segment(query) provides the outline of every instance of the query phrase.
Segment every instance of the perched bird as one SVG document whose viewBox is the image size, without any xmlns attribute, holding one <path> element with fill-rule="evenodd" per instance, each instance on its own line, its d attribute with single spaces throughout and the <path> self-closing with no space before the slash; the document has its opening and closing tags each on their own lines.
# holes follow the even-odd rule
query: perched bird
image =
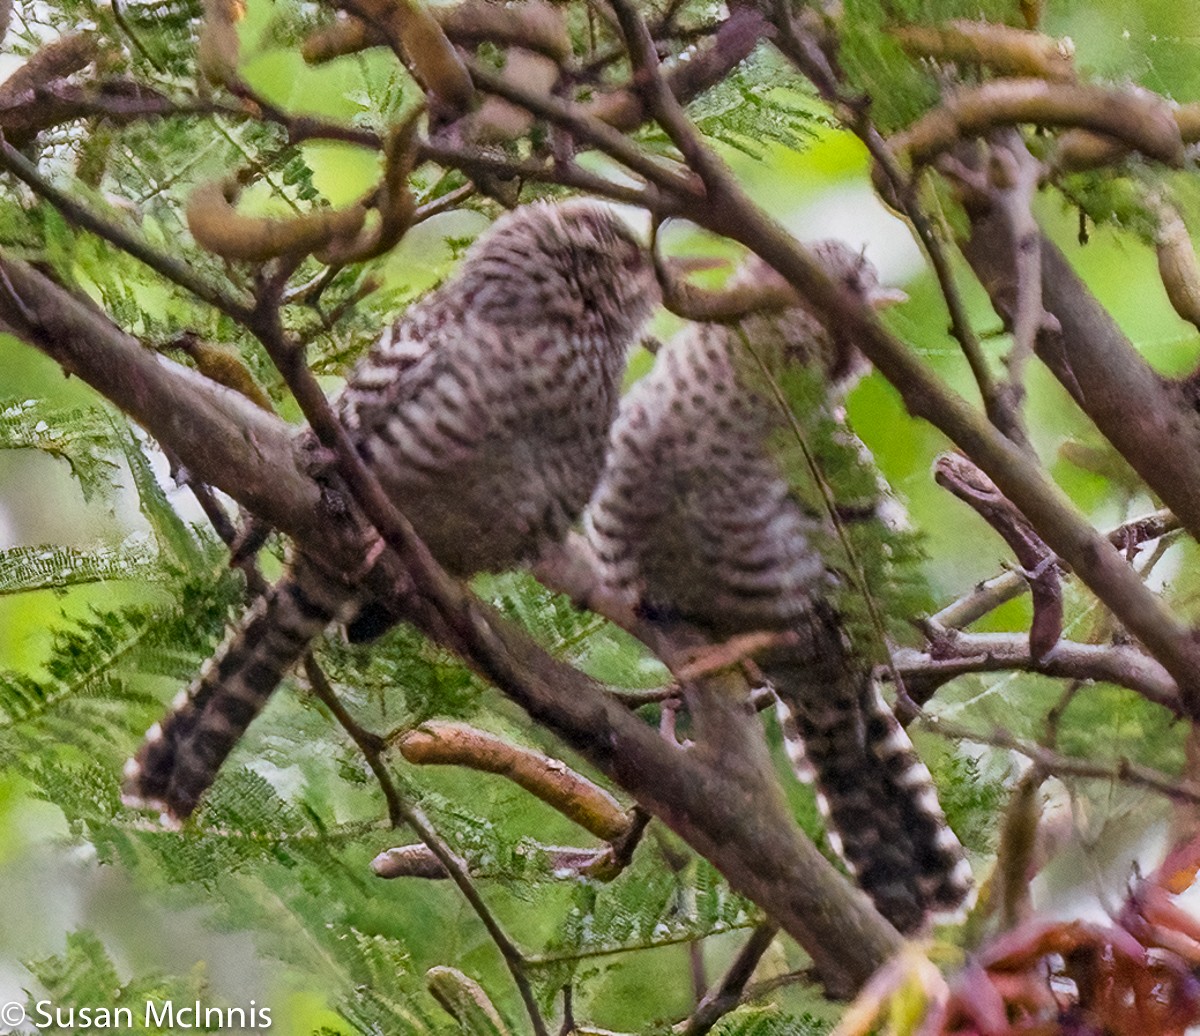
<svg viewBox="0 0 1200 1036">
<path fill-rule="evenodd" d="M 502 217 L 473 246 L 452 278 L 389 327 L 351 374 L 337 404 L 340 416 L 365 463 L 441 564 L 458 577 L 520 566 L 562 539 L 579 516 L 602 470 L 609 428 L 616 413 L 626 352 L 659 296 L 646 252 L 613 214 L 595 203 L 530 204 Z M 150 729 L 138 756 L 126 766 L 126 803 L 158 808 L 169 822 L 190 816 L 230 751 L 288 670 L 333 620 L 347 620 L 371 604 L 343 573 L 332 573 L 315 558 L 299 555 L 281 581 L 251 608 L 239 627 L 163 721 Z"/>
<path fill-rule="evenodd" d="M 793 636 L 755 657 L 776 693 L 793 761 L 805 779 L 814 778 L 833 841 L 880 910 L 901 930 L 915 930 L 930 910 L 957 906 L 969 891 L 970 873 L 960 846 L 943 817 L 929 773 L 879 693 L 868 662 L 853 651 L 835 596 L 836 575 L 824 552 L 830 541 L 827 515 L 796 497 L 773 445 L 789 429 L 783 410 L 770 390 L 763 370 L 783 371 L 790 360 L 818 370 L 832 394 L 866 364 L 851 340 L 826 330 L 810 312 L 799 306 L 772 314 L 754 314 L 734 326 L 692 323 L 658 351 L 653 369 L 629 391 L 614 427 L 607 467 L 585 516 L 586 531 L 601 574 L 601 592 L 658 624 L 680 623 L 715 642 L 753 631 L 790 632 Z M 887 302 L 874 268 L 863 256 L 836 242 L 822 242 L 814 250 L 825 271 L 866 302 Z M 738 274 L 741 282 L 753 285 L 776 274 L 755 258 Z"/>
</svg>

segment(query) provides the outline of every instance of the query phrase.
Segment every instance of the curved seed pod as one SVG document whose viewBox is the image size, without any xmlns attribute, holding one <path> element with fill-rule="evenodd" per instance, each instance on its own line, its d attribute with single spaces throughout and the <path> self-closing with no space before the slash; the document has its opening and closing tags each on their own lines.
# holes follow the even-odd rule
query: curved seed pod
<svg viewBox="0 0 1200 1036">
<path fill-rule="evenodd" d="M 415 0 L 355 0 L 352 10 L 366 22 L 384 34 L 392 48 L 403 58 L 415 77 L 427 92 L 434 94 L 456 111 L 463 112 L 470 108 L 474 95 L 474 90 L 469 74 L 439 23 L 428 9 Z M 339 6 L 347 9 L 345 2 L 339 2 Z"/>
<path fill-rule="evenodd" d="M 61 79 L 82 69 L 96 59 L 100 52 L 100 46 L 95 35 L 90 32 L 80 32 L 65 36 L 43 47 L 32 55 L 29 59 L 0 84 L 0 101 L 10 101 L 55 79 Z"/>
<path fill-rule="evenodd" d="M 371 869 L 379 877 L 386 879 L 413 877 L 434 880 L 449 879 L 449 873 L 431 850 L 423 842 L 390 848 L 380 853 L 371 861 Z"/>
<path fill-rule="evenodd" d="M 196 188 L 188 199 L 186 210 L 188 226 L 197 242 L 206 249 L 226 259 L 262 262 L 279 256 L 312 253 L 341 240 L 352 239 L 361 229 L 367 213 L 361 202 L 341 210 L 321 210 L 293 218 L 253 217 L 238 213 L 233 203 L 240 189 L 235 180 L 213 180 Z"/>
<path fill-rule="evenodd" d="M 563 13 L 543 0 L 527 0 L 519 4 L 501 5 L 485 0 L 465 0 L 457 5 L 434 8 L 433 14 L 451 40 L 465 46 L 475 46 L 485 42 L 537 52 L 558 63 L 571 56 L 571 42 Z"/>
<path fill-rule="evenodd" d="M 629 817 L 609 793 L 557 760 L 463 724 L 449 723 L 428 723 L 401 736 L 396 743 L 405 760 L 415 764 L 459 765 L 504 776 L 539 798 L 596 836 L 609 841 L 620 839 L 629 829 Z"/>
<path fill-rule="evenodd" d="M 437 966 L 426 972 L 426 986 L 437 1001 L 458 1022 L 466 1036 L 509 1036 L 509 1031 L 489 997 L 479 984 L 457 969 L 446 966 Z"/>
<path fill-rule="evenodd" d="M 1164 203 L 1158 206 L 1159 223 L 1155 243 L 1159 272 L 1171 305 L 1179 316 L 1200 329 L 1200 267 L 1186 226 L 1180 214 L 1172 207 Z"/>
<path fill-rule="evenodd" d="M 243 395 L 261 409 L 271 413 L 277 413 L 271 401 L 245 364 L 233 349 L 206 341 L 193 332 L 186 332 L 169 344 L 193 360 L 198 370 L 211 379 Z"/>
<path fill-rule="evenodd" d="M 244 6 L 237 0 L 203 0 L 204 18 L 198 43 L 197 58 L 199 68 L 207 81 L 215 86 L 231 86 L 238 81 L 237 69 L 240 55 L 240 45 L 236 25 L 244 15 Z"/>
<path fill-rule="evenodd" d="M 316 29 L 306 37 L 301 46 L 301 54 L 306 63 L 317 64 L 374 47 L 389 45 L 386 37 L 376 29 L 353 17 L 346 17 Z"/>
<path fill-rule="evenodd" d="M 413 168 L 416 154 L 415 129 L 424 107 L 418 107 L 404 122 L 393 128 L 386 139 L 384 173 L 381 183 L 375 191 L 373 204 L 378 213 L 379 221 L 369 229 L 362 228 L 355 239 L 348 241 L 340 237 L 316 255 L 322 262 L 344 264 L 364 261 L 382 254 L 395 246 L 411 225 L 416 205 L 408 180 Z"/>
<path fill-rule="evenodd" d="M 1066 81 L 1076 78 L 1073 63 L 1074 47 L 1069 39 L 1058 39 L 1025 29 L 957 18 L 942 25 L 913 25 L 895 28 L 890 31 L 905 50 L 918 56 L 986 67 L 1005 75 L 1024 76 Z"/>
</svg>

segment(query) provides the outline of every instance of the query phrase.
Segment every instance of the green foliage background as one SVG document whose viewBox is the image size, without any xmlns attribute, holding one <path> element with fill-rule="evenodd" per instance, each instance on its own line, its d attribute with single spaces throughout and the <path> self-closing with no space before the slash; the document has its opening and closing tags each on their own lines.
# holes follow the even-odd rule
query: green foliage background
<svg viewBox="0 0 1200 1036">
<path fill-rule="evenodd" d="M 519 1032 L 520 1008 L 493 946 L 455 891 L 440 884 L 375 880 L 367 863 L 399 837 L 383 828 L 380 797 L 361 759 L 310 697 L 290 686 L 230 761 L 195 829 L 182 834 L 155 830 L 118 805 L 118 774 L 142 733 L 216 645 L 242 598 L 223 554 L 140 431 L 33 351 L 4 338 L 0 390 L 0 889 L 0 997 L 47 996 L 62 1004 L 173 996 L 215 1003 L 270 1003 L 278 1032 L 334 1034 L 455 1031 L 423 987 L 425 969 L 449 962 L 474 976 Z M 759 917 L 704 863 L 656 828 L 627 871 L 611 884 L 554 881 L 547 875 L 545 846 L 581 844 L 581 834 L 554 812 L 493 777 L 400 769 L 398 777 L 482 878 L 488 901 L 534 959 L 538 994 L 548 1007 L 571 982 L 577 1016 L 608 1028 L 646 1033 L 688 1014 L 690 944 L 702 939 L 715 976 Z M 773 57 L 764 54 L 693 107 L 702 129 L 721 144 L 749 190 L 804 239 L 835 233 L 857 244 L 871 237 L 888 277 L 901 280 L 912 301 L 889 314 L 889 323 L 959 390 L 971 393 L 968 368 L 947 332 L 937 290 L 899 225 L 867 204 L 866 157 Z M 247 200 L 269 210 L 354 199 L 376 179 L 377 159 L 345 144 L 283 145 L 277 132 L 221 120 L 174 119 L 58 141 L 57 175 L 91 204 L 117 214 L 135 207 L 145 237 L 219 277 L 223 266 L 188 243 L 180 204 L 195 181 L 257 155 L 274 177 Z M 237 345 L 288 417 L 295 413 L 263 355 L 234 328 L 109 246 L 73 230 L 51 209 L 7 188 L 0 198 L 0 243 L 47 260 L 61 278 L 94 296 L 125 328 L 158 344 L 184 328 Z M 906 415 L 890 386 L 871 375 L 850 394 L 848 418 L 908 511 L 925 556 L 918 574 L 928 602 L 945 602 L 999 569 L 1008 552 L 976 518 L 932 486 L 930 462 L 946 443 Z M 555 754 L 562 751 L 448 657 L 401 629 L 367 652 L 329 640 L 321 657 L 361 721 L 378 730 L 401 729 L 433 716 L 461 718 Z M 308 69 L 294 47 L 313 15 L 307 4 L 254 0 L 243 28 L 245 77 L 276 104 L 362 125 L 384 126 L 416 98 L 413 86 L 379 51 Z M 1162 372 L 1195 366 L 1195 334 L 1170 313 L 1134 216 L 1093 183 L 1080 182 L 1081 197 L 1098 220 L 1086 248 L 1075 243 L 1077 212 L 1049 196 L 1038 213 L 1117 320 Z M 1182 101 L 1200 99 L 1196 2 L 1048 3 L 1046 31 L 1075 39 L 1078 66 L 1102 78 L 1131 79 Z M 487 218 L 469 211 L 423 223 L 373 269 L 384 285 L 330 331 L 311 312 L 293 315 L 330 389 L 383 322 L 440 277 Z M 846 2 L 846 65 L 885 126 L 900 125 L 932 102 L 935 84 L 879 32 L 886 17 L 922 21 L 948 15 L 1015 18 L 1015 4 Z M 479 590 L 526 623 L 548 648 L 616 686 L 653 687 L 664 675 L 624 636 L 515 576 L 481 580 Z M 1033 371 L 1028 412 L 1035 444 L 1061 484 L 1100 526 L 1149 509 L 1151 502 L 1120 479 L 1082 470 L 1058 454 L 1064 441 L 1104 447 L 1049 377 Z M 1079 755 L 1120 754 L 1177 769 L 1182 734 L 1129 693 L 1102 687 L 1075 696 L 1063 717 L 1061 747 Z M 929 745 L 949 814 L 982 870 L 1013 763 L 1005 754 Z M 939 708 L 984 730 L 997 723 L 1034 737 L 1062 690 L 1049 681 L 1023 676 L 962 679 L 946 690 Z M 192 84 L 193 5 L 172 0 L 127 11 L 153 62 L 134 52 L 133 72 Z M 1088 866 L 1102 873 L 1163 813 L 1146 795 L 1087 785 Z M 801 984 L 726 1019 L 720 1033 L 818 1033 L 834 1013 Z M 74 0 L 13 28 L 19 48 L 75 23 L 113 27 L 111 6 Z M 1181 613 L 1195 614 L 1195 547 L 1177 543 L 1159 565 Z M 1073 593 L 1067 627 L 1079 640 L 1107 634 L 1091 603 Z M 820 833 L 811 795 L 791 779 L 780 754 L 780 771 L 801 821 Z M 803 955 L 780 940 L 762 967 L 770 975 L 803 966 Z M 987 617 L 987 629 L 1022 629 L 1029 618 L 1020 600 Z M 978 328 L 999 328 L 978 288 L 967 297 Z M 332 299 L 349 297 L 368 271 L 351 269 L 334 282 Z M 672 230 L 673 248 L 710 251 L 712 243 Z M 89 160 L 103 173 L 86 188 L 70 175 Z M 417 186 L 433 196 L 459 181 L 427 175 Z M 1009 344 L 998 334 L 986 346 L 998 357 Z"/>
</svg>

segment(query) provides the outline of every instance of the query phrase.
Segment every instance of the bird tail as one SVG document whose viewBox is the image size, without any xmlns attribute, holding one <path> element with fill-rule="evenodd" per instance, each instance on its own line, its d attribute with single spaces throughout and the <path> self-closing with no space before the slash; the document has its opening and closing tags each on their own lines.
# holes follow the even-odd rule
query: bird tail
<svg viewBox="0 0 1200 1036">
<path fill-rule="evenodd" d="M 902 932 L 918 930 L 930 913 L 955 910 L 963 904 L 971 890 L 971 873 L 962 848 L 944 817 L 930 773 L 917 755 L 910 740 L 883 699 L 869 671 L 825 673 L 829 678 L 815 682 L 814 666 L 783 665 L 767 673 L 774 686 L 789 755 L 800 779 L 814 782 L 831 841 L 882 914 Z"/>
<path fill-rule="evenodd" d="M 310 566 L 301 566 L 287 575 L 248 610 L 238 628 L 206 665 L 197 680 L 178 697 L 166 717 L 150 728 L 138 753 L 126 766 L 123 801 L 126 805 L 159 809 L 165 823 L 177 824 L 189 816 L 215 779 L 223 762 L 291 667 L 304 655 L 310 645 L 343 610 L 350 593 L 348 587 L 319 574 Z"/>
</svg>

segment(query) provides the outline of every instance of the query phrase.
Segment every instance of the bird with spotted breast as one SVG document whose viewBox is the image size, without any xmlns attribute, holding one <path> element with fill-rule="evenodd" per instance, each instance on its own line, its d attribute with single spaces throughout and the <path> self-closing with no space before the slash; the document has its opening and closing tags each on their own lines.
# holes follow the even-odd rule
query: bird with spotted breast
<svg viewBox="0 0 1200 1036">
<path fill-rule="evenodd" d="M 693 322 L 659 350 L 652 370 L 632 387 L 621 406 L 605 471 L 584 520 L 600 575 L 602 595 L 640 611 L 652 623 L 679 623 L 715 642 L 758 630 L 791 634 L 755 657 L 775 692 L 789 750 L 800 776 L 814 781 L 834 844 L 880 911 L 902 931 L 915 931 L 930 912 L 955 908 L 969 893 L 970 872 L 959 843 L 946 823 L 929 773 L 881 696 L 869 665 L 852 646 L 836 601 L 834 568 L 827 559 L 829 517 L 796 497 L 772 443 L 789 426 L 764 374 L 799 363 L 825 378 L 827 406 L 866 362 L 852 342 L 801 306 L 748 316 L 735 326 Z M 879 305 L 893 296 L 880 288 L 875 269 L 861 254 L 830 240 L 813 248 L 825 272 L 864 302 Z M 736 280 L 750 285 L 779 276 L 756 257 L 746 264 Z"/>
<path fill-rule="evenodd" d="M 609 429 L 618 405 L 626 353 L 659 297 L 646 251 L 613 212 L 593 202 L 532 203 L 500 218 L 472 247 L 452 277 L 388 328 L 354 369 L 337 402 L 337 411 L 362 459 L 444 568 L 458 577 L 526 565 L 563 538 L 582 512 L 602 468 Z M 373 602 L 343 573 L 331 572 L 321 559 L 298 553 L 280 582 L 252 606 L 236 630 L 162 722 L 150 729 L 139 752 L 126 768 L 125 802 L 157 809 L 166 822 L 179 822 L 191 815 L 225 759 L 290 668 L 330 624 L 370 612 Z"/>
</svg>

